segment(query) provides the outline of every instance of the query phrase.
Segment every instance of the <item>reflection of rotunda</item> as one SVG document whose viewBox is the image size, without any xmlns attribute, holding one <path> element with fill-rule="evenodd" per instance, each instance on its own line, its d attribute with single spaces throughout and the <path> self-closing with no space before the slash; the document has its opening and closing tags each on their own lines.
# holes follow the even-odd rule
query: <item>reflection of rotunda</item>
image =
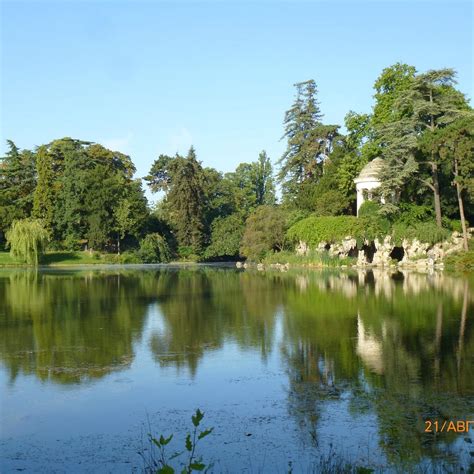
<svg viewBox="0 0 474 474">
<path fill-rule="evenodd" d="M 380 187 L 381 183 L 379 178 L 379 174 L 383 166 L 384 162 L 382 158 L 376 158 L 369 162 L 361 171 L 358 177 L 353 181 L 356 185 L 357 195 L 357 213 L 358 215 L 360 206 L 367 200 L 373 200 L 373 190 Z M 383 197 L 380 202 L 384 202 Z"/>
</svg>

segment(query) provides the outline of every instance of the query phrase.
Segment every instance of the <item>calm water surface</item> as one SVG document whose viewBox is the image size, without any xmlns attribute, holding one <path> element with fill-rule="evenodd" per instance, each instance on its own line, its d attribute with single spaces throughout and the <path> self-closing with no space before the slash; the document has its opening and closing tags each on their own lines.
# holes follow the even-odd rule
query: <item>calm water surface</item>
<svg viewBox="0 0 474 474">
<path fill-rule="evenodd" d="M 428 472 L 438 466 L 472 469 L 474 458 L 474 433 L 424 433 L 425 420 L 474 420 L 474 303 L 472 278 L 433 274 L 367 272 L 351 273 L 312 272 L 264 273 L 216 267 L 171 268 L 167 267 L 115 268 L 101 269 L 0 271 L 0 332 L 1 472 L 140 472 L 144 464 L 138 452 L 147 446 L 147 432 L 175 434 L 170 451 L 182 448 L 192 412 L 199 406 L 205 413 L 204 426 L 213 426 L 216 431 L 203 441 L 200 450 L 206 461 L 214 460 L 216 472 L 287 472 L 290 461 L 295 472 L 317 471 L 330 456 L 377 470 L 405 471 L 421 468 Z"/>
</svg>

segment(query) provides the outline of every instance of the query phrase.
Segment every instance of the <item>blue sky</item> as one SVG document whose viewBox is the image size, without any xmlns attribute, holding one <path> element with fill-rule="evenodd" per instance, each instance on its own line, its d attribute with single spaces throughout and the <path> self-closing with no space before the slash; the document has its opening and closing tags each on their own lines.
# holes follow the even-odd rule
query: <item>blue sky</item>
<svg viewBox="0 0 474 474">
<path fill-rule="evenodd" d="M 64 136 L 91 140 L 130 154 L 138 169 L 137 176 L 144 176 L 159 153 L 185 153 L 192 143 L 201 161 L 222 171 L 232 171 L 239 162 L 254 160 L 264 148 L 275 163 L 286 147 L 282 137 L 284 112 L 293 102 L 295 82 L 314 78 L 318 84 L 321 107 L 327 123 L 342 124 L 346 111 L 369 112 L 372 106 L 373 83 L 384 67 L 399 61 L 415 65 L 419 71 L 442 67 L 454 67 L 458 72 L 459 89 L 473 97 L 473 3 L 448 1 L 292 2 L 143 2 L 119 0 L 45 3 L 39 1 L 1 2 L 1 152 L 7 138 L 12 139 L 22 148 L 30 148 Z"/>
</svg>

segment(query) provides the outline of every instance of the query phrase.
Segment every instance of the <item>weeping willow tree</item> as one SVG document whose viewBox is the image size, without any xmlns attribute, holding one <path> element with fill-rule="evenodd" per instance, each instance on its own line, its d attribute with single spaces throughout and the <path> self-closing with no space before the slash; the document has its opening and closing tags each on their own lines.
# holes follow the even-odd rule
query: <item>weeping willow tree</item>
<svg viewBox="0 0 474 474">
<path fill-rule="evenodd" d="M 41 255 L 44 251 L 49 240 L 49 234 L 40 219 L 23 219 L 21 220 L 15 220 L 6 234 L 7 241 L 10 248 L 10 252 L 13 257 L 17 258 L 25 263 L 37 266 Z"/>
</svg>

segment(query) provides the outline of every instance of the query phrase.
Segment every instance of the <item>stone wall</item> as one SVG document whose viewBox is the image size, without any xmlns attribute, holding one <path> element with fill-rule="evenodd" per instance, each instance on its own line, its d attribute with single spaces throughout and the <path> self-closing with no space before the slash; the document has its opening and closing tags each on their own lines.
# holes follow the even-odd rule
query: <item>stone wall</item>
<svg viewBox="0 0 474 474">
<path fill-rule="evenodd" d="M 314 250 L 321 251 L 327 251 L 330 255 L 342 258 L 349 256 L 357 256 L 357 266 L 363 267 L 368 266 L 387 267 L 391 266 L 410 267 L 442 267 L 444 258 L 448 255 L 463 250 L 463 238 L 459 232 L 453 232 L 449 240 L 434 244 L 423 243 L 416 239 L 410 240 L 404 239 L 401 245 L 395 245 L 390 235 L 382 239 L 376 239 L 372 242 L 365 242 L 362 248 L 358 250 L 356 240 L 349 236 L 336 243 L 321 242 Z M 310 249 L 306 243 L 300 241 L 296 248 L 297 255 L 306 255 Z M 469 228 L 469 239 L 474 235 L 474 228 Z"/>
</svg>

